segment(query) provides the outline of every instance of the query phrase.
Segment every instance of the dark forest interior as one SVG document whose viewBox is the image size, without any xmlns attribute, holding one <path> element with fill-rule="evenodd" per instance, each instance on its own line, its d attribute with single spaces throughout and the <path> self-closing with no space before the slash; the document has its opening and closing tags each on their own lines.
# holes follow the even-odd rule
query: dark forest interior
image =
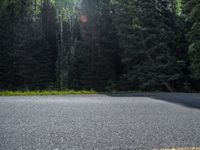
<svg viewBox="0 0 200 150">
<path fill-rule="evenodd" d="M 200 0 L 33 0 L 0 0 L 0 90 L 58 90 L 71 89 L 78 90 L 117 91 L 157 91 L 200 92 Z"/>
</svg>

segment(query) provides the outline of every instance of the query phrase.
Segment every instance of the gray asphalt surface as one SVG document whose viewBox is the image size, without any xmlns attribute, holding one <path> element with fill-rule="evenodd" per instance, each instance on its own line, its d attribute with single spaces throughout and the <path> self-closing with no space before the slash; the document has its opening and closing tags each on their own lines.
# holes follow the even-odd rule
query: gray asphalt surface
<svg viewBox="0 0 200 150">
<path fill-rule="evenodd" d="M 0 150 L 119 150 L 150 149 L 168 147 L 200 147 L 200 96 L 195 94 L 131 94 L 129 95 L 100 95 L 78 96 L 59 96 L 37 97 L 0 97 Z"/>
</svg>

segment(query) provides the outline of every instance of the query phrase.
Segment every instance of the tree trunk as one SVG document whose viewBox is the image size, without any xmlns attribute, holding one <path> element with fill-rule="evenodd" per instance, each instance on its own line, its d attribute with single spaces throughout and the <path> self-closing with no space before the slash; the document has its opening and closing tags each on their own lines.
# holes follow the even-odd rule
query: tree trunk
<svg viewBox="0 0 200 150">
<path fill-rule="evenodd" d="M 63 36 L 63 22 L 62 13 L 60 10 L 60 17 L 59 15 L 60 21 L 59 20 L 60 24 L 60 60 L 61 58 L 60 63 L 60 89 L 62 90 L 63 89 L 64 77 L 64 73 L 63 70 L 64 72 L 63 68 L 64 70 L 63 66 L 64 56 L 63 57 L 64 53 Z"/>
<path fill-rule="evenodd" d="M 166 82 L 164 82 L 164 84 L 169 91 L 170 92 L 175 92 L 174 88 L 168 83 Z"/>
</svg>

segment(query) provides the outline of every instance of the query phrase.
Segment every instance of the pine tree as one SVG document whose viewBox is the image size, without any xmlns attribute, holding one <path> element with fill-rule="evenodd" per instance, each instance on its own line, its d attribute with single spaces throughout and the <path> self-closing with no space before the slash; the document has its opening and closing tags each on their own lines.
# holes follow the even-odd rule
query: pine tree
<svg viewBox="0 0 200 150">
<path fill-rule="evenodd" d="M 79 83 L 80 87 L 83 86 L 83 88 L 92 89 L 90 88 L 102 90 L 109 84 L 116 81 L 118 76 L 118 70 L 117 66 L 120 62 L 120 59 L 118 55 L 118 42 L 117 31 L 113 19 L 113 11 L 112 4 L 110 0 L 97 0 L 95 1 L 87 0 L 82 1 L 81 9 L 79 17 L 80 19 L 80 23 L 77 22 L 80 29 L 79 32 L 78 37 L 75 41 L 75 52 L 73 62 L 76 69 L 77 73 L 72 73 L 78 75 L 76 81 Z"/>
<path fill-rule="evenodd" d="M 191 24 L 191 28 L 188 34 L 188 39 L 190 43 L 189 50 L 189 54 L 191 62 L 191 69 L 193 74 L 192 75 L 194 79 L 200 79 L 200 43 L 200 1 L 198 0 L 187 0 L 189 1 L 184 1 L 184 13 L 186 14 L 187 20 Z"/>
<path fill-rule="evenodd" d="M 180 0 L 118 0 L 80 0 L 79 2 L 68 0 L 37 0 L 33 1 L 29 0 L 0 0 L 0 90 L 39 90 L 53 88 L 57 88 L 61 89 L 68 88 L 77 89 L 116 90 L 167 90 L 174 91 L 185 90 L 190 80 L 190 72 L 187 67 L 191 61 L 192 81 L 194 89 L 198 89 L 200 80 L 199 45 L 199 0 L 182 0 L 183 6 Z M 190 62 L 187 55 L 188 48 L 189 47 Z M 186 40 L 185 34 L 186 32 L 188 41 Z"/>
<path fill-rule="evenodd" d="M 5 71 L 1 74 L 1 82 L 5 84 L 2 85 L 7 89 L 16 89 L 21 85 L 23 85 L 22 77 L 23 78 L 19 69 L 20 68 L 18 62 L 21 61 L 25 61 L 23 60 L 19 60 L 19 55 L 21 54 L 20 58 L 21 57 L 25 56 L 24 51 L 23 51 L 28 40 L 26 39 L 28 34 L 27 32 L 24 34 L 21 29 L 23 28 L 23 31 L 27 31 L 28 27 L 29 26 L 23 26 L 21 23 L 23 22 L 29 24 L 29 19 L 27 15 L 28 14 L 27 12 L 28 8 L 26 8 L 30 1 L 12 1 L 12 0 L 8 2 L 4 1 L 4 9 L 1 14 L 2 26 L 3 30 L 2 31 L 2 37 L 3 35 L 1 50 L 3 59 L 0 59 L 5 62 L 1 62 L 2 66 L 1 65 L 1 69 Z M 21 68 L 25 69 L 23 65 L 28 62 L 23 62 L 23 64 L 20 64 Z M 28 55 L 27 57 L 26 61 L 28 59 Z M 23 70 L 26 71 L 28 70 Z"/>
<path fill-rule="evenodd" d="M 0 46 L 0 90 L 5 90 L 9 88 L 9 76 L 8 78 L 10 66 L 12 65 L 11 60 L 10 62 L 8 51 L 10 47 L 10 42 L 12 42 L 10 38 L 12 34 L 12 31 L 11 24 L 13 24 L 11 20 L 10 19 L 12 16 L 14 20 L 12 10 L 11 12 L 12 8 L 7 8 L 8 5 L 6 1 L 1 0 L 0 3 L 1 8 L 0 11 L 0 41 L 1 39 Z"/>
<path fill-rule="evenodd" d="M 34 7 L 32 1 L 25 1 L 22 0 L 18 1 L 11 1 L 6 4 L 5 10 L 0 19 L 5 22 L 2 24 L 2 28 L 3 28 L 1 33 L 2 37 L 1 52 L 1 70 L 0 77 L 2 89 L 22 90 L 33 89 L 44 89 L 46 88 L 55 81 L 55 64 L 56 50 L 52 46 L 55 42 L 51 35 L 52 31 L 47 34 L 46 30 L 48 29 L 43 30 L 41 29 L 45 27 L 41 25 L 42 21 L 42 17 L 34 15 Z M 45 23 L 50 25 L 52 24 L 44 19 Z"/>
<path fill-rule="evenodd" d="M 130 1 L 118 3 L 124 8 L 121 11 L 122 17 L 122 22 L 120 22 L 120 30 L 121 44 L 124 49 L 123 60 L 127 67 L 127 76 L 128 80 L 135 84 L 133 88 L 146 90 L 151 89 L 162 89 L 164 84 L 168 90 L 173 91 L 173 85 L 174 81 L 178 80 L 182 75 L 180 68 L 181 68 L 181 62 L 178 61 L 176 57 L 176 51 L 174 50 L 175 42 L 175 33 L 173 29 L 174 25 L 174 21 L 172 17 L 172 12 L 169 8 L 170 3 L 165 0 L 158 1 L 153 0 L 149 1 Z"/>
<path fill-rule="evenodd" d="M 42 27 L 41 27 L 44 45 L 46 45 L 46 47 L 43 52 L 42 55 L 45 55 L 48 66 L 49 70 L 46 78 L 48 78 L 50 83 L 53 84 L 55 84 L 57 79 L 56 74 L 56 66 L 58 55 L 58 42 L 57 37 L 58 27 L 56 15 L 56 9 L 53 5 L 49 0 L 45 0 L 44 2 L 43 0 L 41 11 L 41 17 Z M 41 45 L 42 47 L 42 44 Z"/>
</svg>

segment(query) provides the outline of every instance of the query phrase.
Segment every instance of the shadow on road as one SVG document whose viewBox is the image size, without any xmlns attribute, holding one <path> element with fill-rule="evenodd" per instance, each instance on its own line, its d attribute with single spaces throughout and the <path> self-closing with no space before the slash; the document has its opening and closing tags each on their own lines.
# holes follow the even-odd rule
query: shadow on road
<svg viewBox="0 0 200 150">
<path fill-rule="evenodd" d="M 172 103 L 174 103 L 188 107 L 194 108 L 196 109 L 200 109 L 200 94 L 196 94 L 182 93 L 116 93 L 112 94 L 106 94 L 107 96 L 116 97 L 147 97 L 159 100 L 166 101 Z"/>
</svg>

